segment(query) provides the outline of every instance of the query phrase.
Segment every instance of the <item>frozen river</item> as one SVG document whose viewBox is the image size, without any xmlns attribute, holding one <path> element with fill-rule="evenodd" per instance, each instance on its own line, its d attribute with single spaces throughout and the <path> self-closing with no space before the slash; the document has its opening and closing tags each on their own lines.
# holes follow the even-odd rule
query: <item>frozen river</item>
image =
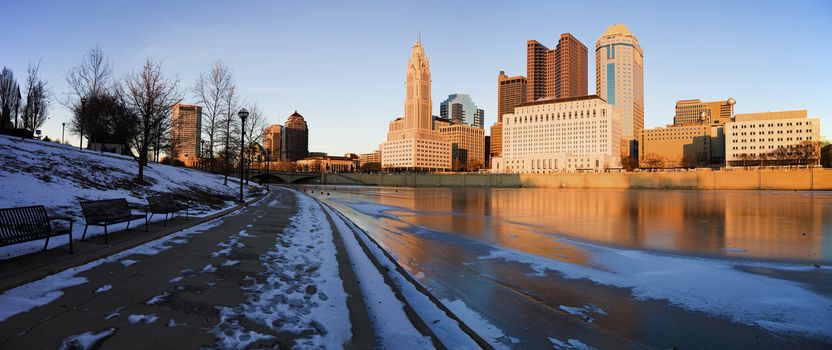
<svg viewBox="0 0 832 350">
<path fill-rule="evenodd" d="M 441 301 L 498 348 L 726 348 L 828 348 L 832 337 L 832 193 L 814 192 L 509 189 L 431 189 L 327 186 L 309 188 L 364 229 Z"/>
</svg>

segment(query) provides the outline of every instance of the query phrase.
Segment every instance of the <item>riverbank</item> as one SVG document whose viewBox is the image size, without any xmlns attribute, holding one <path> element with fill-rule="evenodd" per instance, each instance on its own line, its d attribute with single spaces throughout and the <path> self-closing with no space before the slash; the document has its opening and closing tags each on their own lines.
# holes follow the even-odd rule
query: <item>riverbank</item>
<svg viewBox="0 0 832 350">
<path fill-rule="evenodd" d="M 716 171 L 704 170 L 681 172 L 573 173 L 525 174 L 376 174 L 322 173 L 320 180 L 321 185 L 362 185 L 412 187 L 493 187 L 516 188 L 523 187 L 546 188 L 615 189 L 674 189 L 717 190 L 832 190 L 832 169 L 814 168 L 810 169 L 737 169 Z"/>
</svg>

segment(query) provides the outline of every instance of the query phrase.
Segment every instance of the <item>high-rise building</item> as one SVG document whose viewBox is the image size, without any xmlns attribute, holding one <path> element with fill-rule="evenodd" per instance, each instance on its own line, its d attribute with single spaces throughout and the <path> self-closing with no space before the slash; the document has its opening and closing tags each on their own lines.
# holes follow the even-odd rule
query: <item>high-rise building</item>
<svg viewBox="0 0 832 350">
<path fill-rule="evenodd" d="M 451 148 L 450 143 L 444 141 L 440 133 L 434 127 L 434 119 L 432 113 L 431 84 L 431 77 L 428 59 L 419 40 L 413 45 L 410 59 L 407 66 L 406 83 L 405 116 L 390 122 L 386 142 L 381 144 L 382 168 L 386 170 L 436 171 L 447 170 L 451 168 Z"/>
<path fill-rule="evenodd" d="M 293 162 L 309 157 L 308 144 L 308 134 L 309 132 L 307 124 L 302 115 L 296 111 L 289 116 L 281 131 L 281 136 L 280 155 L 281 160 Z"/>
<path fill-rule="evenodd" d="M 264 129 L 263 142 L 263 147 L 266 151 L 269 157 L 268 161 L 280 161 L 281 151 L 281 136 L 283 127 L 279 124 L 271 124 Z"/>
<path fill-rule="evenodd" d="M 487 158 L 498 157 L 502 154 L 502 115 L 514 112 L 514 108 L 520 105 L 526 101 L 526 77 L 520 76 L 508 77 L 503 70 L 499 72 L 498 79 L 498 109 L 497 122 L 491 126 L 490 131 L 489 153 Z"/>
<path fill-rule="evenodd" d="M 804 110 L 736 114 L 733 121 L 725 125 L 725 141 L 726 167 L 756 165 L 819 165 L 820 118 L 808 118 L 808 112 Z"/>
<path fill-rule="evenodd" d="M 463 124 L 481 128 L 484 128 L 484 111 L 478 108 L 469 95 L 459 93 L 449 95 L 447 99 L 440 104 L 440 115 L 442 118 L 449 119 L 454 123 Z"/>
<path fill-rule="evenodd" d="M 528 40 L 527 45 L 527 58 L 526 101 L 531 102 L 544 97 L 563 98 L 585 96 L 588 91 L 588 55 L 586 46 L 569 33 L 562 33 L 556 48 L 551 50 L 535 40 Z"/>
<path fill-rule="evenodd" d="M 181 161 L 186 166 L 190 167 L 195 166 L 200 157 L 201 147 L 201 116 L 202 108 L 196 105 L 176 104 L 171 108 L 171 158 Z"/>
<path fill-rule="evenodd" d="M 621 119 L 622 136 L 621 154 L 627 156 L 637 156 L 637 141 L 644 124 L 643 53 L 637 39 L 624 24 L 616 24 L 607 28 L 596 43 L 596 94 L 607 101 L 614 108 Z"/>
<path fill-rule="evenodd" d="M 730 122 L 733 115 L 733 107 L 735 103 L 733 99 L 730 98 L 724 101 L 704 102 L 698 99 L 684 100 L 676 101 L 674 121 L 674 125 L 697 124 L 710 124 L 724 125 L 725 123 Z"/>
<path fill-rule="evenodd" d="M 585 96 L 562 99 L 543 99 L 526 103 L 516 108 L 515 113 L 503 115 L 503 156 L 491 158 L 492 170 L 496 172 L 527 173 L 536 173 L 586 171 L 594 171 L 620 167 L 620 120 L 613 107 L 597 96 Z"/>
<path fill-rule="evenodd" d="M 472 171 L 477 170 L 483 167 L 485 163 L 484 146 L 484 129 L 464 124 L 454 123 L 453 124 L 441 126 L 439 129 L 440 133 L 445 141 L 451 143 L 452 165 L 452 170 L 457 171 Z"/>
</svg>

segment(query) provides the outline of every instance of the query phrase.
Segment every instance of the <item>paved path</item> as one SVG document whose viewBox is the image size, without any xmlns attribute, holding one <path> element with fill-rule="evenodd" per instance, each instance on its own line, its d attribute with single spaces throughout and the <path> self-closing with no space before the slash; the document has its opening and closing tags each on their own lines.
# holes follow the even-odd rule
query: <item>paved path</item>
<svg viewBox="0 0 832 350">
<path fill-rule="evenodd" d="M 135 348 L 185 348 L 222 347 L 223 339 L 234 339 L 250 347 L 284 348 L 293 346 L 298 339 L 326 332 L 313 326 L 298 332 L 275 331 L 285 322 L 295 322 L 302 328 L 304 322 L 276 319 L 270 328 L 239 315 L 240 305 L 253 298 L 251 286 L 275 284 L 297 291 L 299 282 L 315 276 L 317 267 L 313 261 L 306 269 L 295 266 L 295 272 L 280 274 L 280 281 L 272 281 L 262 258 L 271 254 L 280 262 L 279 249 L 292 243 L 282 233 L 298 210 L 295 194 L 285 190 L 276 190 L 260 201 L 242 210 L 186 230 L 186 234 L 168 240 L 163 250 L 148 248 L 151 255 L 137 254 L 122 256 L 76 275 L 88 282 L 61 289 L 64 294 L 50 303 L 13 316 L 0 323 L 0 348 L 17 349 L 57 349 L 72 336 L 92 332 L 100 336 L 97 346 L 104 348 L 130 349 Z M 351 340 L 344 345 L 348 348 L 375 348 L 375 339 L 364 302 L 342 244 L 335 238 L 336 256 L 347 304 L 352 334 Z M 319 291 L 308 286 L 302 290 L 309 295 L 300 303 L 288 303 L 287 307 L 304 307 Z"/>
</svg>

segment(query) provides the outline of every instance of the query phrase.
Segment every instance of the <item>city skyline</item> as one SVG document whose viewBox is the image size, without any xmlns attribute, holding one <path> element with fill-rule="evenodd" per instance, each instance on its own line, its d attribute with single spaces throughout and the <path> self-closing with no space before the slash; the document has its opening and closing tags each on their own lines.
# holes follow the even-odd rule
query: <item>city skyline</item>
<svg viewBox="0 0 832 350">
<path fill-rule="evenodd" d="M 245 6 L 224 4 L 199 9 L 196 2 L 166 5 L 172 13 L 193 11 L 193 19 L 159 17 L 144 4 L 109 5 L 103 2 L 78 3 L 10 4 L 10 12 L 20 14 L 0 24 L 4 31 L 18 34 L 9 38 L 10 48 L 0 53 L 0 63 L 11 68 L 20 81 L 29 61 L 41 63 L 41 73 L 57 98 L 67 92 L 64 76 L 92 46 L 99 45 L 113 65 L 115 78 L 137 69 L 146 55 L 164 59 L 166 71 L 178 75 L 186 97 L 181 103 L 194 103 L 189 90 L 199 72 L 207 71 L 214 60 L 221 59 L 232 68 L 244 99 L 262 106 L 270 123 L 280 122 L 295 109 L 303 110 L 309 125 L 338 125 L 336 129 L 315 127 L 309 141 L 311 151 L 368 153 L 374 150 L 385 133 L 388 120 L 401 116 L 404 76 L 400 65 L 418 31 L 431 54 L 434 110 L 443 97 L 456 92 L 470 95 L 486 112 L 485 126 L 491 126 L 497 119 L 497 91 L 493 77 L 502 69 L 512 76 L 525 73 L 525 41 L 535 39 L 545 43 L 555 42 L 561 33 L 569 32 L 590 48 L 610 24 L 625 23 L 638 38 L 645 55 L 645 128 L 671 124 L 677 99 L 722 100 L 735 97 L 737 113 L 805 109 L 821 119 L 823 136 L 829 137 L 832 108 L 826 101 L 824 83 L 832 75 L 822 61 L 831 49 L 817 44 L 832 32 L 828 19 L 832 5 L 821 2 L 803 3 L 798 6 L 779 4 L 685 4 L 670 8 L 649 1 L 627 7 L 610 3 L 585 5 L 537 4 L 542 9 L 549 7 L 566 12 L 593 14 L 589 21 L 583 16 L 570 16 L 555 24 L 541 20 L 547 11 L 531 14 L 529 22 L 491 28 L 464 25 L 479 18 L 463 19 L 456 26 L 435 26 L 449 15 L 435 10 L 441 3 L 429 3 L 423 6 L 362 3 L 356 6 L 333 3 L 310 5 L 257 3 Z M 53 138 L 60 137 L 60 122 L 68 120 L 69 112 L 55 102 L 43 132 Z M 728 22 L 721 17 L 702 18 L 692 9 L 719 6 L 722 12 L 738 14 Z M 495 17 L 502 13 L 495 3 L 472 8 L 474 15 Z M 228 24 L 212 26 L 192 25 L 223 14 L 229 16 Z M 346 69 L 363 77 L 357 82 L 332 74 Z M 370 15 L 388 30 L 381 34 L 363 20 Z M 786 50 L 769 49 L 768 42 L 789 42 Z M 30 32 L 14 30 L 26 22 L 39 28 Z M 428 19 L 426 23 L 402 15 L 411 12 Z M 81 15 L 95 17 L 101 21 L 77 21 Z M 320 14 L 297 22 L 298 14 Z M 774 70 L 769 67 L 786 62 L 788 69 Z M 135 14 L 130 20 L 116 15 L 121 12 Z M 472 7 L 471 3 L 457 3 L 450 7 Z M 595 55 L 589 54 L 589 67 L 595 66 Z M 327 54 L 334 46 L 340 58 Z M 596 80 L 591 68 L 587 80 Z M 326 28 L 318 28 L 327 21 L 334 23 Z M 72 30 L 57 31 L 62 26 Z"/>
</svg>

